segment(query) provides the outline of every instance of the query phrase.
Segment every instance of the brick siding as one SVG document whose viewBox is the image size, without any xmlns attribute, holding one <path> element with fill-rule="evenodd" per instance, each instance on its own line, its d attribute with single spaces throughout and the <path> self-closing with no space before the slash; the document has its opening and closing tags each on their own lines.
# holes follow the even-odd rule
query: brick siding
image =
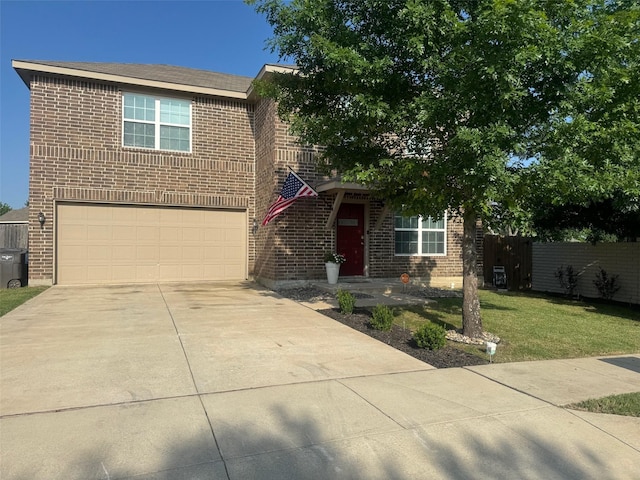
<svg viewBox="0 0 640 480">
<path fill-rule="evenodd" d="M 83 201 L 133 204 L 247 209 L 249 219 L 254 218 L 254 107 L 252 103 L 192 96 L 192 153 L 152 151 L 122 146 L 122 90 L 114 86 L 88 82 L 37 76 L 31 81 L 31 142 L 29 243 L 30 247 L 30 280 L 34 283 L 47 283 L 53 280 L 54 251 L 53 238 L 54 201 Z M 253 269 L 255 248 L 250 234 L 249 239 L 249 271 Z M 41 210 L 48 219 L 43 229 L 38 225 L 37 216 Z M 162 96 L 172 96 L 163 91 Z"/>
<path fill-rule="evenodd" d="M 322 193 L 316 198 L 304 198 L 297 201 L 268 225 L 260 228 L 257 238 L 256 276 L 261 282 L 271 286 L 284 285 L 305 280 L 321 280 L 327 277 L 322 257 L 326 251 L 335 251 L 336 239 L 335 223 L 329 230 L 324 227 L 332 209 L 335 194 Z M 368 276 L 375 278 L 395 278 L 406 272 L 413 277 L 433 282 L 435 278 L 447 278 L 446 285 L 453 279 L 460 280 L 462 272 L 462 220 L 457 218 L 449 218 L 447 235 L 447 255 L 439 257 L 394 256 L 395 240 L 392 213 L 388 213 L 379 230 L 373 230 L 383 209 L 381 202 L 370 199 L 369 195 L 347 193 L 342 203 L 363 203 L 368 211 L 368 221 L 366 239 Z M 288 132 L 288 127 L 277 118 L 275 104 L 267 100 L 259 102 L 256 108 L 256 168 L 257 174 L 256 209 L 261 216 L 276 198 L 290 167 L 313 187 L 329 179 L 317 173 L 315 166 L 315 149 L 301 146 Z"/>
<path fill-rule="evenodd" d="M 300 198 L 266 226 L 259 229 L 256 240 L 257 252 L 255 275 L 260 282 L 270 285 L 321 278 L 325 275 L 322 260 L 324 252 L 333 248 L 333 231 L 323 228 L 331 209 L 331 203 L 324 198 Z M 270 100 L 260 100 L 256 107 L 256 209 L 260 223 L 269 206 L 278 196 L 283 183 L 291 168 L 313 187 L 324 178 L 315 171 L 315 149 L 301 146 L 288 132 L 288 127 L 278 119 L 274 102 Z"/>
<path fill-rule="evenodd" d="M 259 224 L 271 203 L 277 198 L 290 167 L 313 187 L 328 179 L 315 171 L 317 148 L 300 145 L 277 116 L 273 100 L 243 101 L 196 95 L 188 97 L 192 102 L 192 153 L 168 152 L 122 147 L 122 88 L 113 85 L 36 75 L 31 81 L 31 145 L 29 245 L 30 251 L 30 282 L 35 283 L 53 282 L 55 202 L 68 201 L 242 209 L 248 212 L 248 273 L 263 283 L 273 285 L 325 278 L 323 253 L 335 250 L 335 225 L 328 229 L 324 227 L 332 209 L 335 194 L 321 193 L 319 197 L 300 199 L 268 225 L 252 233 L 253 219 Z M 427 279 L 460 277 L 462 272 L 461 249 L 462 223 L 452 217 L 448 223 L 447 255 L 442 257 L 407 257 L 394 255 L 393 213 L 387 213 L 376 230 L 383 205 L 366 194 L 346 194 L 344 202 L 364 203 L 366 211 L 367 274 L 374 278 L 397 277 L 405 271 L 414 277 Z M 41 229 L 36 217 L 41 210 L 48 219 Z M 148 91 L 144 93 L 172 97 L 172 93 Z"/>
<path fill-rule="evenodd" d="M 370 276 L 375 277 L 398 277 L 403 273 L 408 273 L 411 277 L 429 279 L 436 277 L 452 277 L 461 276 L 462 270 L 462 248 L 461 244 L 463 231 L 461 218 L 449 216 L 447 224 L 447 239 L 446 256 L 395 256 L 394 213 L 388 213 L 379 229 L 372 232 L 370 240 Z M 376 222 L 380 214 L 380 206 L 372 203 L 372 222 Z"/>
</svg>

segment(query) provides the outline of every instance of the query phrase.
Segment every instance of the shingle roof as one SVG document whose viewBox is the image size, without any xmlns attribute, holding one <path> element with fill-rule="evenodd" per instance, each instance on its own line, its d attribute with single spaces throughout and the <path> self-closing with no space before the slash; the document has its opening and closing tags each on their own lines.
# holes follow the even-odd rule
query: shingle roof
<svg viewBox="0 0 640 480">
<path fill-rule="evenodd" d="M 208 88 L 245 93 L 249 88 L 253 79 L 250 77 L 220 73 L 190 68 L 166 65 L 140 64 L 116 63 L 84 62 L 52 61 L 26 60 L 15 60 L 35 65 L 40 65 L 74 70 L 87 73 L 87 77 L 91 77 L 91 73 L 102 74 L 176 84 L 195 87 Z M 21 72 L 21 76 L 28 86 L 27 80 Z"/>
<path fill-rule="evenodd" d="M 27 222 L 29 214 L 29 207 L 24 207 L 24 208 L 13 210 L 11 210 L 0 217 L 0 223 L 12 223 Z"/>
</svg>

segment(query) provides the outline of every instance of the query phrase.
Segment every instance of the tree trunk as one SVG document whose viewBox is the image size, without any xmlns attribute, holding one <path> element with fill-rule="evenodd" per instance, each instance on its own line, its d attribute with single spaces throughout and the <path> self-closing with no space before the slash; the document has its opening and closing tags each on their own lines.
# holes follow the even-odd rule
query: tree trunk
<svg viewBox="0 0 640 480">
<path fill-rule="evenodd" d="M 478 294 L 477 264 L 476 233 L 476 216 L 475 212 L 469 210 L 465 210 L 463 216 L 463 240 L 462 245 L 463 267 L 463 335 L 473 338 L 480 336 L 483 330 L 480 309 L 480 304 Z"/>
</svg>

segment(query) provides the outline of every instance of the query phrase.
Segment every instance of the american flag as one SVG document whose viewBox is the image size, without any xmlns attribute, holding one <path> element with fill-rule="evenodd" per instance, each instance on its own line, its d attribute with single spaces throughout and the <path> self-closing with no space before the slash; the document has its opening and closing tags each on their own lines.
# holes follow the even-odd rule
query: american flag
<svg viewBox="0 0 640 480">
<path fill-rule="evenodd" d="M 276 201 L 270 206 L 262 223 L 262 227 L 266 225 L 274 218 L 287 208 L 300 197 L 311 197 L 319 195 L 294 172 L 291 171 L 285 181 L 280 194 Z"/>
</svg>

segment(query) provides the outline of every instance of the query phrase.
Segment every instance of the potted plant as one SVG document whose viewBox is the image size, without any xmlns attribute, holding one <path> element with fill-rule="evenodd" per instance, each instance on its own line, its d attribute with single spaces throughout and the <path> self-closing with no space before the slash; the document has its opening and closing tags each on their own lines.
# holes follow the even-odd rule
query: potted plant
<svg viewBox="0 0 640 480">
<path fill-rule="evenodd" d="M 340 265 L 346 261 L 346 257 L 342 254 L 331 252 L 327 252 L 324 257 L 325 264 L 327 276 L 327 280 L 329 284 L 336 284 L 338 280 Z"/>
</svg>

